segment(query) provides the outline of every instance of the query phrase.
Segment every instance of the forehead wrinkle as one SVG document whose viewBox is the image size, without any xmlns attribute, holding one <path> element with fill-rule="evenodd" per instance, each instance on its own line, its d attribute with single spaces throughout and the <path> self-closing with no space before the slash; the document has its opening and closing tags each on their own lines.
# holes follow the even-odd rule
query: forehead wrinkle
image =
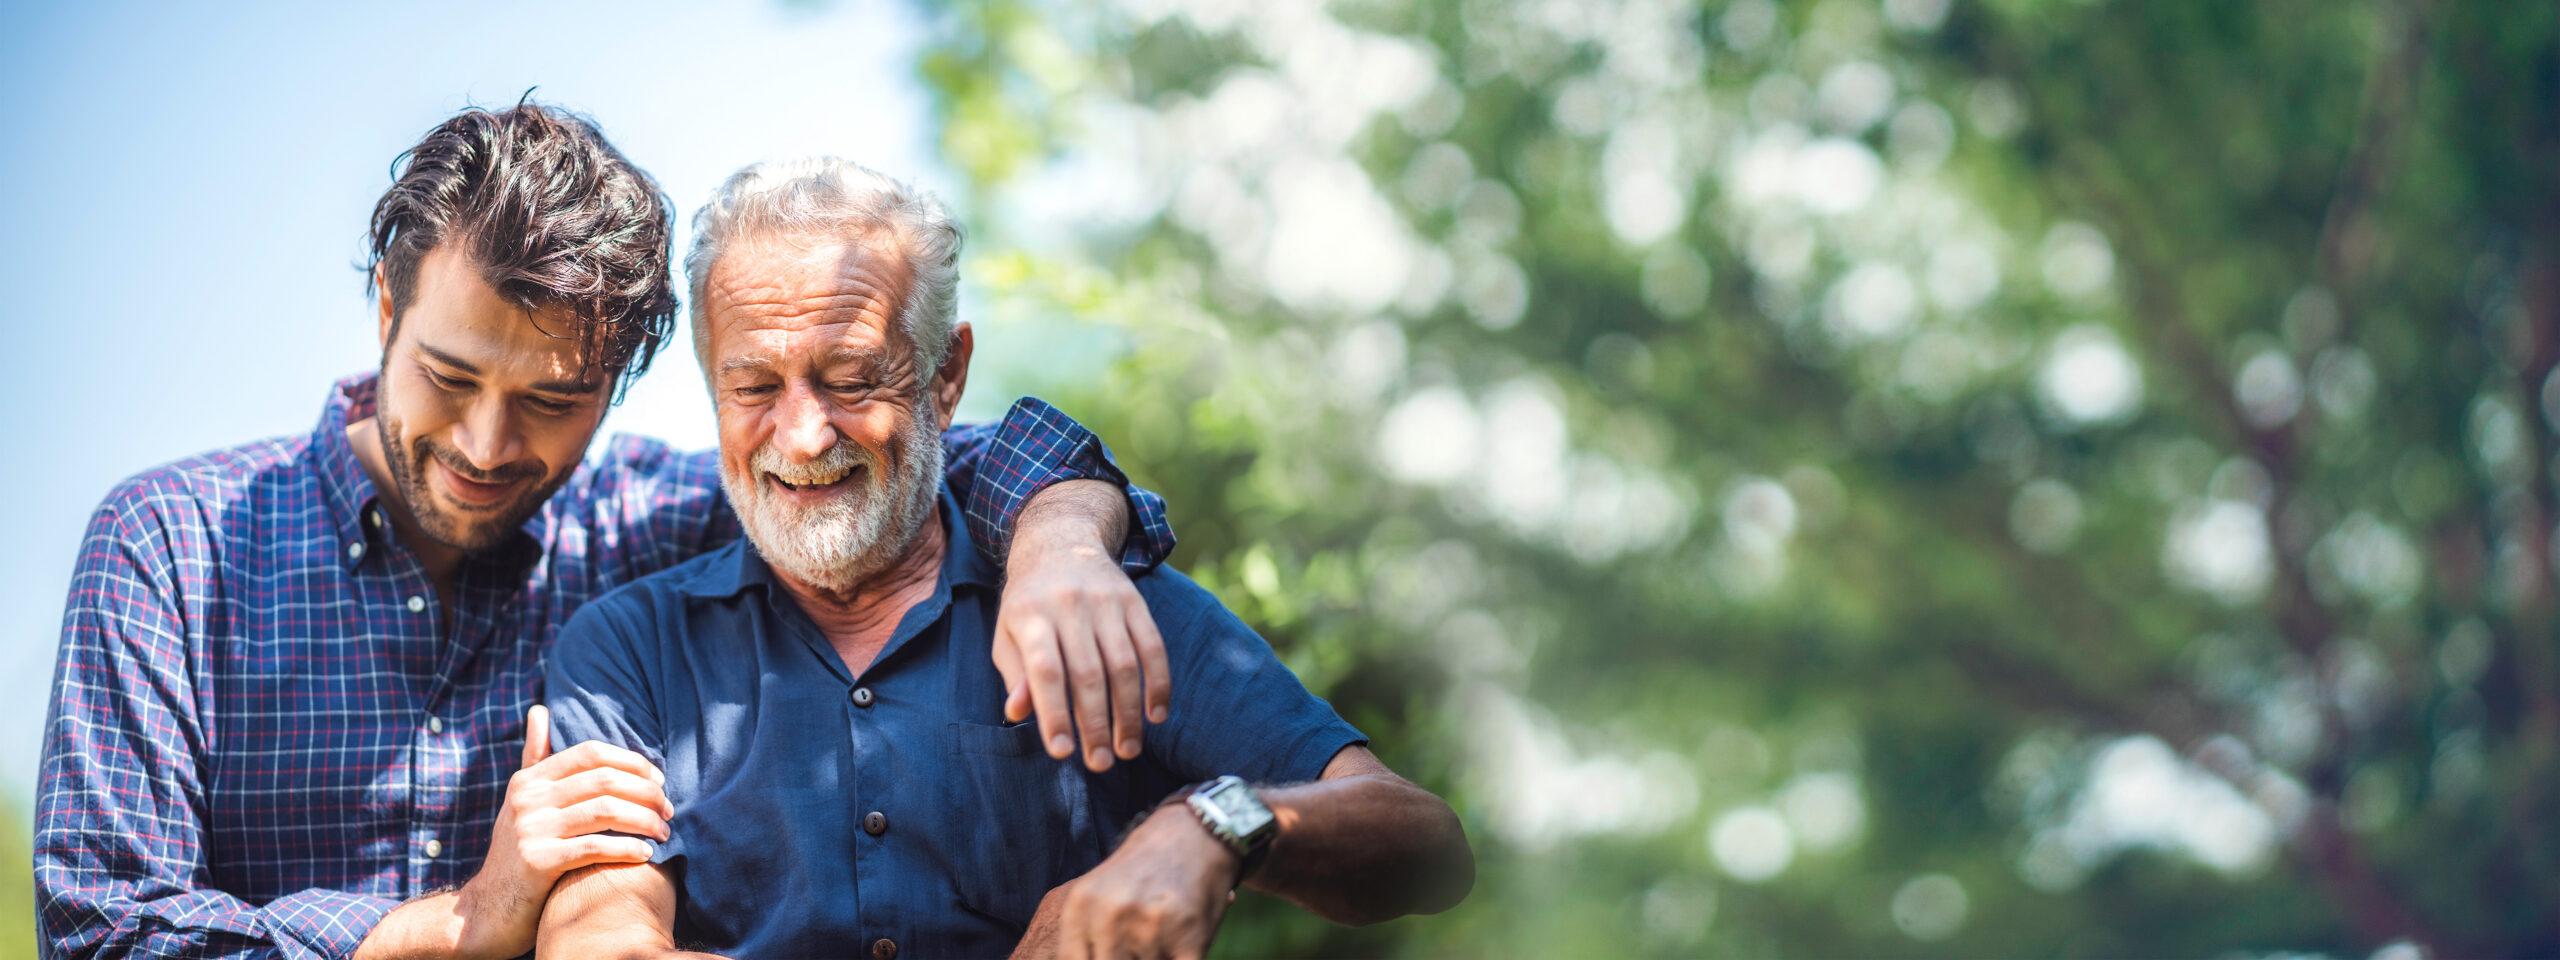
<svg viewBox="0 0 2560 960">
<path fill-rule="evenodd" d="M 794 303 L 811 303 L 792 312 L 812 312 L 841 299 L 862 298 L 883 305 L 892 316 L 904 299 L 912 272 L 894 238 L 868 235 L 856 237 L 765 235 L 729 250 L 714 263 L 705 293 L 717 290 L 730 308 L 774 307 Z"/>
</svg>

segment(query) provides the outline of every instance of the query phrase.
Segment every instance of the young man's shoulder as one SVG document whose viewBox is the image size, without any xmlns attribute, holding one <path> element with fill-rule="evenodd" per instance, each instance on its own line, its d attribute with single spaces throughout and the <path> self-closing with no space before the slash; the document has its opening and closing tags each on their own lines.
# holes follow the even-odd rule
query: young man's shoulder
<svg viewBox="0 0 2560 960">
<path fill-rule="evenodd" d="M 197 524 L 218 531 L 235 508 L 271 500 L 280 503 L 318 478 L 304 466 L 309 439 L 300 435 L 268 438 L 196 454 L 140 471 L 118 482 L 105 493 L 92 519 L 93 533 L 103 524 L 130 533 L 173 523 Z"/>
</svg>

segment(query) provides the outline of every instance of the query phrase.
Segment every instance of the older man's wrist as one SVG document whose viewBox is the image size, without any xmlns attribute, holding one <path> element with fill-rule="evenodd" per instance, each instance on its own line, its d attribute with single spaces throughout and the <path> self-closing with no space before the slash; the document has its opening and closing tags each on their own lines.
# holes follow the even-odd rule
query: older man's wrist
<svg viewBox="0 0 2560 960">
<path fill-rule="evenodd" d="M 1220 890 L 1231 890 L 1240 885 L 1247 863 L 1243 855 L 1211 832 L 1178 794 L 1149 812 L 1132 832 L 1131 840 L 1148 831 L 1160 831 L 1152 840 L 1163 843 L 1170 856 L 1177 856 L 1185 863 L 1198 866 L 1215 879 Z"/>
</svg>

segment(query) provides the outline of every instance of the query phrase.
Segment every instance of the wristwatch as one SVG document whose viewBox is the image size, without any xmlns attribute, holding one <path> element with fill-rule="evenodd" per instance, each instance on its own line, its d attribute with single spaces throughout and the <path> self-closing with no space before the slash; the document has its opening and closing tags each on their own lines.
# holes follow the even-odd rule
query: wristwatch
<svg viewBox="0 0 2560 960">
<path fill-rule="evenodd" d="M 1237 885 L 1259 866 L 1277 832 L 1277 819 L 1246 782 L 1237 776 L 1225 775 L 1199 785 L 1190 792 L 1185 801 L 1211 835 L 1219 840 L 1240 857 L 1242 865 L 1236 876 Z"/>
</svg>

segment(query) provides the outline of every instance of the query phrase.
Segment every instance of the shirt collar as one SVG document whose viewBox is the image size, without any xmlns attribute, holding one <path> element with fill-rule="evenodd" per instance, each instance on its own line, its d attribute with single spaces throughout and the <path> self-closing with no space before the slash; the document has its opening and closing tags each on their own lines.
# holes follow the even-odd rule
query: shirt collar
<svg viewBox="0 0 2560 960">
<path fill-rule="evenodd" d="M 309 441 L 330 519 L 342 544 L 341 561 L 351 568 L 360 564 L 367 552 L 380 550 L 391 538 L 381 528 L 386 520 L 378 511 L 376 490 L 346 435 L 349 424 L 374 415 L 378 374 L 367 372 L 340 378 L 331 387 L 319 421 Z"/>
<path fill-rule="evenodd" d="M 1001 580 L 992 563 L 982 558 L 971 537 L 955 496 L 946 482 L 939 486 L 937 520 L 945 530 L 946 546 L 937 591 L 955 589 L 961 585 L 990 586 Z M 741 537 L 728 547 L 731 556 L 714 562 L 683 587 L 684 592 L 705 599 L 733 598 L 752 586 L 771 592 L 775 585 L 772 570 L 748 537 Z"/>
</svg>

